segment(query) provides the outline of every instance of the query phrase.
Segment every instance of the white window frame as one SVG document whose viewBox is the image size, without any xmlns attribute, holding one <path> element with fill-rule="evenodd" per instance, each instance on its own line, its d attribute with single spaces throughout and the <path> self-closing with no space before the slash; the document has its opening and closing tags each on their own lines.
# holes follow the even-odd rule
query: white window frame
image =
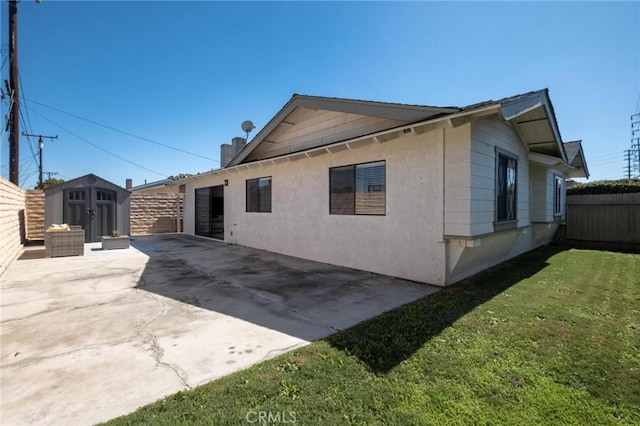
<svg viewBox="0 0 640 426">
<path fill-rule="evenodd" d="M 564 203 L 564 199 L 563 195 L 564 191 L 564 180 L 562 176 L 554 173 L 553 176 L 553 192 L 554 190 L 553 199 L 553 209 L 554 217 L 562 216 L 564 212 L 564 208 L 563 207 Z"/>
</svg>

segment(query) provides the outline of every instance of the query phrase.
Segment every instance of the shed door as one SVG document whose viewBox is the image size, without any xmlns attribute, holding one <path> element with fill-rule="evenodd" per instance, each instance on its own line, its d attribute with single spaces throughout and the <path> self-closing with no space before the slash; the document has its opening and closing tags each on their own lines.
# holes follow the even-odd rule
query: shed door
<svg viewBox="0 0 640 426">
<path fill-rule="evenodd" d="M 116 192 L 104 189 L 96 189 L 96 206 L 95 219 L 96 235 L 97 237 L 106 236 L 111 236 L 115 228 L 116 220 L 115 208 L 116 202 Z"/>
<path fill-rule="evenodd" d="M 67 190 L 65 193 L 65 198 L 63 214 L 63 221 L 69 225 L 80 225 L 85 229 L 87 222 L 87 203 L 86 190 L 82 189 L 83 190 Z"/>
</svg>

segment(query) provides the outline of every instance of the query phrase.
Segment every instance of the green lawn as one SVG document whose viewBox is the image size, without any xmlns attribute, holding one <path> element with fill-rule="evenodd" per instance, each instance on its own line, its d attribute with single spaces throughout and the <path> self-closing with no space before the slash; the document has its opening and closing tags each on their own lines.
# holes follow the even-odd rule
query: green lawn
<svg viewBox="0 0 640 426">
<path fill-rule="evenodd" d="M 640 424 L 640 255 L 600 251 L 566 250 L 550 247 L 534 251 L 414 303 L 395 310 L 326 339 L 210 383 L 189 392 L 181 392 L 109 423 L 115 425 L 162 424 L 259 424 L 258 412 L 271 412 L 271 419 L 298 424 L 421 424 Z"/>
</svg>

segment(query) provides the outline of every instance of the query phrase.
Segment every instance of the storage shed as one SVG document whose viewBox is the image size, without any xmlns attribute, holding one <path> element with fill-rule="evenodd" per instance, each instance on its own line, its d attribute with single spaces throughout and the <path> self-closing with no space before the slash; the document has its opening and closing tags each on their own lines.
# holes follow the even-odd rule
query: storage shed
<svg viewBox="0 0 640 426">
<path fill-rule="evenodd" d="M 102 236 L 111 236 L 115 229 L 123 235 L 129 235 L 130 227 L 130 191 L 103 179 L 93 174 L 88 174 L 45 189 L 45 230 L 52 224 L 65 223 L 69 225 L 80 225 L 85 231 L 85 242 L 95 242 L 100 241 Z"/>
</svg>

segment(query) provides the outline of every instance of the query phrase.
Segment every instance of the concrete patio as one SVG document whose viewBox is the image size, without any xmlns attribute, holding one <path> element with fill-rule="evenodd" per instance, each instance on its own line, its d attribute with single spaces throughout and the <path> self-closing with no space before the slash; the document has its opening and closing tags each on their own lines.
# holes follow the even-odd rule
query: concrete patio
<svg viewBox="0 0 640 426">
<path fill-rule="evenodd" d="M 0 279 L 1 312 L 0 319 L 1 424 L 92 424 L 130 412 L 141 406 L 178 391 L 194 387 L 341 330 L 385 311 L 433 293 L 437 288 L 406 281 L 179 234 L 167 234 L 134 238 L 130 249 L 102 251 L 99 243 L 85 245 L 85 257 L 42 258 L 43 248 L 31 248 L 18 260 L 14 261 Z"/>
</svg>

